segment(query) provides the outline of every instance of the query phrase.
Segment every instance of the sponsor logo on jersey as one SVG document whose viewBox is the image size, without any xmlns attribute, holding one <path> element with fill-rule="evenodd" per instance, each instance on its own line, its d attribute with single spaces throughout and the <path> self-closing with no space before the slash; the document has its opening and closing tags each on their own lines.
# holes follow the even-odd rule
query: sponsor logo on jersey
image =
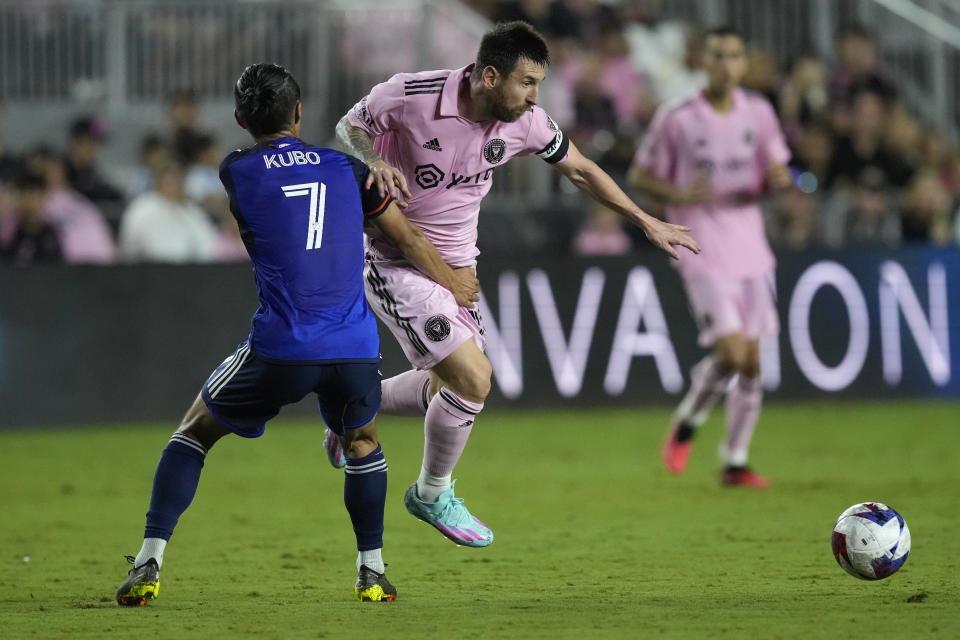
<svg viewBox="0 0 960 640">
<path fill-rule="evenodd" d="M 285 167 L 289 167 L 295 165 L 317 165 L 322 162 L 318 153 L 314 151 L 306 151 L 294 150 L 283 153 L 276 153 L 262 156 L 267 169 Z"/>
<path fill-rule="evenodd" d="M 430 189 L 439 185 L 445 179 L 445 173 L 434 164 L 428 164 L 415 166 L 415 182 L 423 189 Z"/>
<path fill-rule="evenodd" d="M 506 144 L 504 140 L 499 138 L 490 139 L 484 146 L 483 153 L 484 158 L 491 164 L 496 164 L 503 160 L 505 154 Z"/>
<path fill-rule="evenodd" d="M 430 317 L 425 323 L 424 328 L 424 333 L 428 339 L 435 342 L 439 342 L 447 338 L 450 334 L 451 328 L 449 320 L 443 314 Z"/>
<path fill-rule="evenodd" d="M 494 169 L 490 168 L 485 171 L 472 176 L 460 175 L 455 172 L 451 174 L 451 180 L 446 184 L 445 189 L 450 189 L 454 187 L 462 185 L 477 184 L 488 181 L 491 177 Z"/>
<path fill-rule="evenodd" d="M 432 138 L 434 139 L 429 140 L 421 146 L 426 149 L 435 151 L 442 152 L 442 148 L 437 138 Z"/>
</svg>

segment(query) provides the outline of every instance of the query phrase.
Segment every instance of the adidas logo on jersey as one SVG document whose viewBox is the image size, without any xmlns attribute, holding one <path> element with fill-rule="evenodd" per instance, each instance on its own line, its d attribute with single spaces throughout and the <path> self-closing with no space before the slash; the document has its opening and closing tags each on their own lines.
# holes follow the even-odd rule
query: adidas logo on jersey
<svg viewBox="0 0 960 640">
<path fill-rule="evenodd" d="M 430 150 L 438 151 L 442 151 L 442 147 L 441 147 L 437 138 L 433 138 L 422 145 L 423 148 Z"/>
</svg>

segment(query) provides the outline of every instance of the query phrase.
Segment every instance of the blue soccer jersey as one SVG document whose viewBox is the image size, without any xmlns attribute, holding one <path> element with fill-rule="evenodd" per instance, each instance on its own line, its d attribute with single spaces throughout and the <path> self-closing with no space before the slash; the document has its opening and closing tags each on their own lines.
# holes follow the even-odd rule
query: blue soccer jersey
<svg viewBox="0 0 960 640">
<path fill-rule="evenodd" d="M 253 318 L 249 340 L 251 349 L 266 360 L 309 363 L 376 361 L 379 357 L 379 340 L 375 319 L 367 307 L 363 285 L 363 223 L 385 211 L 392 197 L 380 197 L 376 188 L 362 189 L 370 171 L 362 161 L 337 151 L 312 146 L 290 136 L 230 153 L 220 166 L 220 177 L 229 196 L 231 212 L 236 219 L 254 271 L 260 305 Z"/>
</svg>

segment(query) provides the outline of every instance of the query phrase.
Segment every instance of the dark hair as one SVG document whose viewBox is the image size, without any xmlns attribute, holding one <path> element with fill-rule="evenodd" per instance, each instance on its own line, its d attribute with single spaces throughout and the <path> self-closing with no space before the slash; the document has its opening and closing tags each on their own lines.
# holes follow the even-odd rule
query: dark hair
<svg viewBox="0 0 960 640">
<path fill-rule="evenodd" d="M 167 102 L 168 106 L 174 106 L 180 104 L 185 104 L 196 105 L 196 95 L 194 91 L 190 89 L 182 88 L 175 91 L 168 96 L 168 100 Z"/>
<path fill-rule="evenodd" d="M 236 109 L 240 122 L 255 136 L 277 133 L 293 122 L 295 107 L 301 96 L 300 87 L 290 72 L 278 65 L 266 63 L 258 63 L 247 67 L 238 79 L 234 91 Z"/>
<path fill-rule="evenodd" d="M 478 52 L 475 67 L 478 73 L 488 66 L 493 66 L 501 75 L 510 75 L 521 58 L 546 68 L 550 62 L 547 44 L 541 35 L 528 23 L 522 21 L 498 22 L 494 28 L 483 36 Z"/>
<path fill-rule="evenodd" d="M 33 172 L 28 171 L 24 171 L 17 176 L 14 182 L 14 188 L 18 191 L 25 191 L 29 190 L 38 191 L 42 191 L 46 189 L 47 183 L 43 176 Z"/>
<path fill-rule="evenodd" d="M 709 37 L 736 37 L 742 40 L 745 40 L 741 32 L 731 25 L 724 25 L 715 27 L 708 30 L 703 34 L 703 39 L 704 43 Z"/>
<path fill-rule="evenodd" d="M 850 37 L 865 40 L 872 42 L 873 38 L 871 33 L 863 24 L 852 22 L 843 25 L 836 30 L 835 39 L 837 41 L 843 40 Z"/>
</svg>

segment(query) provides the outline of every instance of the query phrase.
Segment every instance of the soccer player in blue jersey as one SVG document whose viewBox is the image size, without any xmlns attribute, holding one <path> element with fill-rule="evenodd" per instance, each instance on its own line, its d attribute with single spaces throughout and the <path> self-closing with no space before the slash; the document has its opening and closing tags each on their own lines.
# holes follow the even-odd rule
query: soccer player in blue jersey
<svg viewBox="0 0 960 640">
<path fill-rule="evenodd" d="M 277 65 L 257 64 L 246 68 L 235 85 L 236 119 L 257 144 L 226 156 L 219 172 L 253 266 L 260 304 L 247 339 L 213 371 L 162 453 L 155 475 L 142 548 L 136 557 L 128 557 L 133 567 L 115 595 L 120 605 L 140 605 L 157 596 L 164 549 L 180 517 L 193 499 L 207 452 L 222 437 L 231 433 L 256 439 L 283 405 L 296 402 L 312 391 L 317 394 L 319 411 L 327 426 L 338 435 L 346 456 L 344 501 L 353 524 L 358 547 L 356 595 L 361 601 L 394 601 L 397 590 L 386 580 L 381 554 L 387 465 L 375 431 L 374 418 L 380 404 L 379 341 L 375 320 L 366 304 L 363 282 L 363 225 L 372 224 L 421 269 L 468 305 L 477 300 L 478 284 L 471 269 L 451 269 L 421 232 L 404 217 L 390 195 L 380 196 L 363 162 L 339 152 L 310 145 L 299 139 L 301 124 L 300 88 L 291 74 Z"/>
</svg>

